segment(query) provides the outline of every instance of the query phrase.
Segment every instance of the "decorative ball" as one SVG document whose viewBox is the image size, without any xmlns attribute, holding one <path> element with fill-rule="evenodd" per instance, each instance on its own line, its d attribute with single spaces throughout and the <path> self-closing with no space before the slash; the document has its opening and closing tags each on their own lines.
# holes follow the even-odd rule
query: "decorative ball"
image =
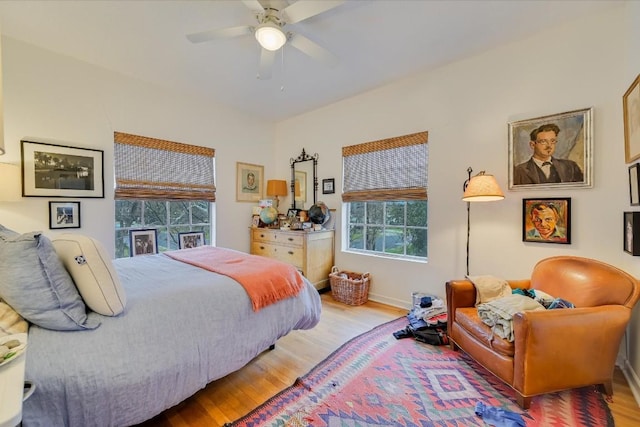
<svg viewBox="0 0 640 427">
<path fill-rule="evenodd" d="M 260 214 L 260 218 L 264 224 L 271 224 L 278 219 L 278 212 L 275 208 L 271 207 L 266 207 L 261 210 Z"/>
<path fill-rule="evenodd" d="M 324 204 L 317 204 L 312 206 L 309 210 L 309 217 L 311 221 L 316 224 L 324 224 L 327 218 L 329 211 Z"/>
</svg>

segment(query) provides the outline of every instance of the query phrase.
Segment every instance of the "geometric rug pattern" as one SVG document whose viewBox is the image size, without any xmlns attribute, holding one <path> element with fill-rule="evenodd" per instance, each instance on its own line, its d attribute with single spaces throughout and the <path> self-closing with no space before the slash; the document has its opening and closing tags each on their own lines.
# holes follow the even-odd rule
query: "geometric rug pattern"
<svg viewBox="0 0 640 427">
<path fill-rule="evenodd" d="M 593 386 L 534 397 L 529 410 L 523 411 L 516 403 L 514 391 L 462 352 L 454 352 L 447 346 L 433 346 L 416 341 L 410 338 L 397 340 L 391 334 L 407 326 L 407 318 L 403 317 L 377 327 L 347 342 L 304 376 L 297 379 L 294 384 L 276 395 L 248 415 L 227 426 L 248 427 L 264 426 L 319 427 L 441 426 L 485 426 L 484 421 L 474 413 L 476 403 L 481 400 L 488 406 L 498 407 L 522 414 L 527 426 L 578 427 L 614 426 L 612 415 L 602 394 Z"/>
</svg>

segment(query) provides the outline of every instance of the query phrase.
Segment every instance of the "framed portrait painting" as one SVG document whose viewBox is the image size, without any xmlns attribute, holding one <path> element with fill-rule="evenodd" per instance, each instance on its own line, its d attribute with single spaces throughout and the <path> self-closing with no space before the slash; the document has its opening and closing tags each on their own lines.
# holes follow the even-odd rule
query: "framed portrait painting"
<svg viewBox="0 0 640 427">
<path fill-rule="evenodd" d="M 625 158 L 627 164 L 640 158 L 640 76 L 639 74 L 624 95 L 623 100 L 624 133 L 625 135 Z"/>
<path fill-rule="evenodd" d="M 624 251 L 634 256 L 640 256 L 640 212 L 624 212 L 623 223 L 623 231 L 624 241 L 623 245 Z"/>
<path fill-rule="evenodd" d="M 26 197 L 61 197 L 104 198 L 104 175 L 103 150 L 98 150 L 21 140 L 22 182 L 22 195 Z"/>
<path fill-rule="evenodd" d="M 130 244 L 130 257 L 149 255 L 158 253 L 157 240 L 157 229 L 138 229 L 138 230 L 129 230 Z"/>
<path fill-rule="evenodd" d="M 80 202 L 72 202 L 68 201 L 62 202 L 57 202 L 49 201 L 49 228 L 52 229 L 75 228 L 80 228 L 81 225 L 80 220 Z"/>
<path fill-rule="evenodd" d="M 205 236 L 204 232 L 183 232 L 179 233 L 178 232 L 179 248 L 180 249 L 194 248 L 202 246 L 206 244 L 205 240 Z"/>
<path fill-rule="evenodd" d="M 534 199 L 523 199 L 523 205 L 522 238 L 524 242 L 567 244 L 571 244 L 571 198 L 538 198 Z"/>
<path fill-rule="evenodd" d="M 510 190 L 521 190 L 576 187 L 592 187 L 593 115 L 592 107 L 563 113 L 510 122 L 508 126 L 509 145 L 508 162 L 509 181 L 508 186 Z"/>
<path fill-rule="evenodd" d="M 238 162 L 236 164 L 236 201 L 241 202 L 257 202 L 263 198 L 263 188 L 264 166 Z"/>
</svg>

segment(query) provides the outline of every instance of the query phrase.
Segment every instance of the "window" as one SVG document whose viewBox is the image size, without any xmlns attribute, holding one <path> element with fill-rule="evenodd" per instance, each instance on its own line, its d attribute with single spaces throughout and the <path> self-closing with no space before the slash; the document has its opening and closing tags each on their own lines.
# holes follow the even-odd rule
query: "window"
<svg viewBox="0 0 640 427">
<path fill-rule="evenodd" d="M 116 258 L 130 256 L 129 231 L 142 228 L 155 228 L 157 232 L 157 243 L 159 252 L 179 249 L 178 240 L 178 233 L 192 231 L 204 231 L 206 244 L 211 244 L 211 214 L 210 210 L 211 204 L 207 201 L 164 201 L 142 200 L 116 200 L 115 204 L 116 210 L 115 218 Z"/>
<path fill-rule="evenodd" d="M 153 228 L 157 230 L 159 251 L 178 249 L 178 233 L 190 231 L 205 231 L 205 241 L 210 245 L 212 232 L 211 227 L 212 221 L 211 202 L 215 201 L 214 167 L 215 151 L 209 148 L 117 132 L 114 132 L 114 157 L 116 186 L 115 190 L 116 208 L 115 223 L 116 257 L 130 256 L 129 231 L 134 229 Z"/>
<path fill-rule="evenodd" d="M 347 222 L 346 245 L 348 250 L 408 259 L 427 260 L 427 167 L 428 161 L 427 132 L 414 134 L 356 145 L 343 148 L 343 201 L 347 203 Z"/>
</svg>

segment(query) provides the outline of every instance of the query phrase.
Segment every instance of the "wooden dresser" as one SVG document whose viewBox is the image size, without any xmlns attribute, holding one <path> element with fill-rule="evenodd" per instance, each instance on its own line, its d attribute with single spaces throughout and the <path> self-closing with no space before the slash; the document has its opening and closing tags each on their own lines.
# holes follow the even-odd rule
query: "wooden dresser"
<svg viewBox="0 0 640 427">
<path fill-rule="evenodd" d="M 251 254 L 273 258 L 294 265 L 318 290 L 329 287 L 329 275 L 334 262 L 334 230 L 312 231 L 308 232 L 262 228 L 250 228 L 251 242 Z"/>
</svg>

